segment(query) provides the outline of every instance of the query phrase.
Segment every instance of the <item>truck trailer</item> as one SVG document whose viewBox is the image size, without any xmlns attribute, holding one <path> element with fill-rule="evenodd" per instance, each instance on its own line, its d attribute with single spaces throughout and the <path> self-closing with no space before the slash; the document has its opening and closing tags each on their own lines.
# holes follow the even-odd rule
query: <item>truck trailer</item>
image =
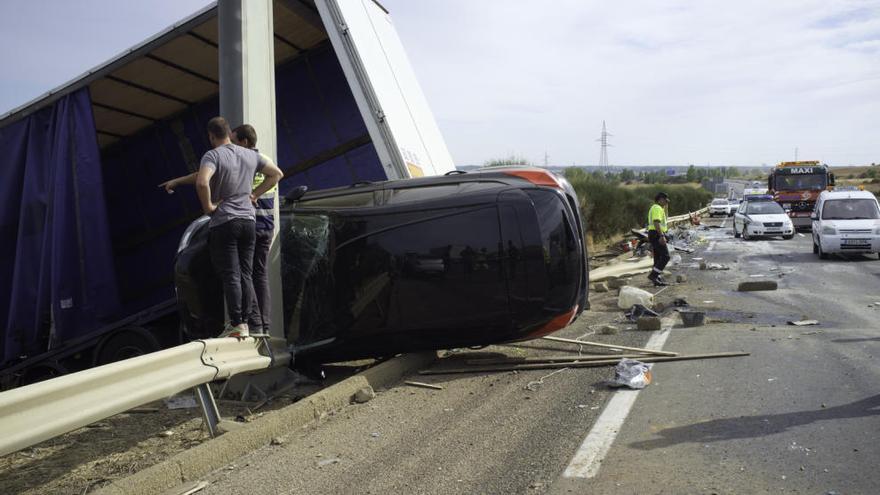
<svg viewBox="0 0 880 495">
<path fill-rule="evenodd" d="M 5 145 L 0 173 L 0 321 L 0 386 L 7 388 L 149 352 L 182 342 L 173 283 L 173 260 L 184 228 L 202 214 L 195 193 L 182 190 L 170 197 L 157 184 L 197 170 L 201 155 L 210 148 L 204 124 L 219 113 L 218 21 L 216 3 L 39 98 L 0 116 L 0 141 Z M 381 180 L 440 175 L 454 170 L 453 162 L 408 61 L 388 12 L 374 0 L 279 0 L 273 1 L 277 162 L 284 171 L 280 194 L 302 185 L 314 190 Z"/>
</svg>

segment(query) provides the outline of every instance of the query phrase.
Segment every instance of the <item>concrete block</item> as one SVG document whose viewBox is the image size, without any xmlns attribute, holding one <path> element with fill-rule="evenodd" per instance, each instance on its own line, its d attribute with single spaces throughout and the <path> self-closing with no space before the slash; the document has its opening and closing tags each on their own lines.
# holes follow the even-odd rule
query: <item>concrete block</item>
<svg viewBox="0 0 880 495">
<path fill-rule="evenodd" d="M 613 279 L 609 280 L 607 284 L 610 289 L 619 289 L 630 284 L 631 279 L 627 278 L 620 278 L 618 279 Z"/>
<path fill-rule="evenodd" d="M 594 284 L 593 287 L 594 292 L 599 293 L 605 293 L 609 291 L 609 288 L 607 284 L 603 282 L 599 282 Z"/>
<path fill-rule="evenodd" d="M 738 287 L 738 291 L 762 291 L 777 290 L 778 286 L 777 282 L 772 280 L 755 280 L 751 281 L 745 281 L 740 283 Z"/>
<path fill-rule="evenodd" d="M 687 276 L 683 274 L 680 274 L 676 276 L 676 282 L 679 283 L 686 283 L 687 281 Z"/>
<path fill-rule="evenodd" d="M 643 331 L 653 331 L 660 330 L 662 326 L 661 322 L 661 318 L 657 317 L 644 316 L 637 319 L 637 329 Z"/>
</svg>

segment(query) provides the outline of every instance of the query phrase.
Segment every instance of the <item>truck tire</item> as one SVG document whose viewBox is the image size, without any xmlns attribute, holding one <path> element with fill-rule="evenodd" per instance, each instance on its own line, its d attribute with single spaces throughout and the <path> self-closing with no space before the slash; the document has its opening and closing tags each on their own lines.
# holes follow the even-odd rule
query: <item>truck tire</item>
<svg viewBox="0 0 880 495">
<path fill-rule="evenodd" d="M 94 363 L 97 366 L 135 357 L 160 350 L 161 346 L 156 338 L 148 329 L 141 327 L 129 327 L 120 330 L 106 337 L 98 346 L 96 350 Z"/>
</svg>

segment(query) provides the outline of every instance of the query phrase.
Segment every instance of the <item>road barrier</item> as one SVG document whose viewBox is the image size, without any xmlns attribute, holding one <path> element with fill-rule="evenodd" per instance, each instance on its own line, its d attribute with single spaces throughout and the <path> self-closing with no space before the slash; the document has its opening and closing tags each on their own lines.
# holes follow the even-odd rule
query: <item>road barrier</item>
<svg viewBox="0 0 880 495">
<path fill-rule="evenodd" d="M 242 339 L 230 338 L 199 340 L 161 351 L 70 374 L 0 393 L 0 456 L 10 453 L 155 400 L 237 374 L 288 365 L 291 358 L 285 339 L 247 337 Z M 205 386 L 198 390 L 200 399 L 205 400 L 204 393 L 211 393 Z M 214 425 L 206 418 L 209 429 L 213 432 Z M 210 413 L 203 402 L 206 415 Z"/>
</svg>

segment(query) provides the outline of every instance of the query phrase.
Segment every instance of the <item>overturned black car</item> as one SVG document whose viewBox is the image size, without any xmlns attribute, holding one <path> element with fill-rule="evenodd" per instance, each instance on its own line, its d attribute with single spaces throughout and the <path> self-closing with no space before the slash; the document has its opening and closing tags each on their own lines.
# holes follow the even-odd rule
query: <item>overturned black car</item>
<svg viewBox="0 0 880 495">
<path fill-rule="evenodd" d="M 285 331 L 298 359 L 319 363 L 366 357 L 388 356 L 403 352 L 471 346 L 530 339 L 551 333 L 571 323 L 587 306 L 588 273 L 583 233 L 575 191 L 565 179 L 538 168 L 490 168 L 467 173 L 453 173 L 446 176 L 371 183 L 309 193 L 281 207 L 280 242 Z M 187 333 L 194 338 L 217 336 L 223 329 L 224 310 L 221 285 L 211 266 L 207 250 L 207 217 L 193 223 L 182 239 L 175 266 L 175 278 L 181 315 Z"/>
</svg>

